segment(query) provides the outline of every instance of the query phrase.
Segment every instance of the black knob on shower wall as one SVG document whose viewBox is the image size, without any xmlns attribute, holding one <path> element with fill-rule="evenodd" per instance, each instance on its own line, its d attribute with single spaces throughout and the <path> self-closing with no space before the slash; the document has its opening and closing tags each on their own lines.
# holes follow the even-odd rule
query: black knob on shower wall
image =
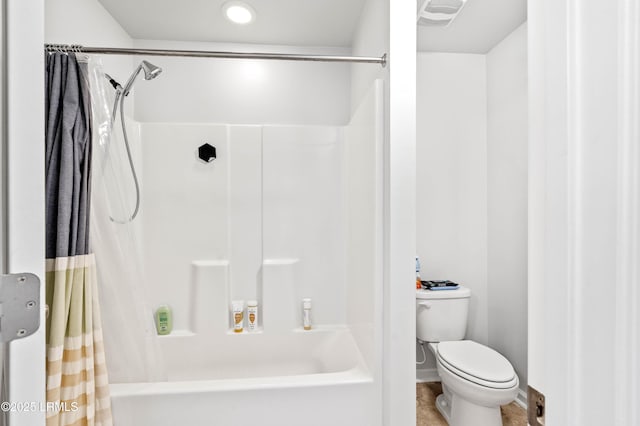
<svg viewBox="0 0 640 426">
<path fill-rule="evenodd" d="M 198 148 L 198 157 L 205 162 L 210 162 L 216 159 L 216 148 L 213 146 L 207 143 L 205 143 Z"/>
</svg>

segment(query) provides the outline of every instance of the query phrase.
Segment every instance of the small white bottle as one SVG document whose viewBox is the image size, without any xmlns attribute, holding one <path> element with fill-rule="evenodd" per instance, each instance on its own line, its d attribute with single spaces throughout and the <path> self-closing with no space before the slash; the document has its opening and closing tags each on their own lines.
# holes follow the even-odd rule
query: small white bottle
<svg viewBox="0 0 640 426">
<path fill-rule="evenodd" d="M 312 326 L 311 325 L 311 299 L 309 298 L 304 298 L 303 301 L 303 326 L 304 330 L 311 330 Z"/>
<path fill-rule="evenodd" d="M 244 313 L 244 301 L 240 300 L 236 301 L 232 301 L 232 310 L 234 325 L 234 333 L 242 333 L 243 329 L 244 317 L 243 319 Z"/>
<path fill-rule="evenodd" d="M 255 300 L 249 300 L 247 303 L 247 313 L 248 327 L 248 331 L 256 331 L 258 327 L 258 302 Z"/>
</svg>

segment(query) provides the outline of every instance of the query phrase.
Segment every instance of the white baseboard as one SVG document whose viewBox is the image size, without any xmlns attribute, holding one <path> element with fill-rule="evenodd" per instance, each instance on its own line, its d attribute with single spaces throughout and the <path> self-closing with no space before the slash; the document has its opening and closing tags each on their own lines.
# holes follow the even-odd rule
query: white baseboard
<svg viewBox="0 0 640 426">
<path fill-rule="evenodd" d="M 526 411 L 528 402 L 527 393 L 524 389 L 519 389 L 518 394 L 515 400 L 516 404 L 518 405 Z"/>
<path fill-rule="evenodd" d="M 428 369 L 416 369 L 416 383 L 437 382 L 441 381 L 440 377 L 438 376 L 436 368 L 432 368 Z"/>
</svg>

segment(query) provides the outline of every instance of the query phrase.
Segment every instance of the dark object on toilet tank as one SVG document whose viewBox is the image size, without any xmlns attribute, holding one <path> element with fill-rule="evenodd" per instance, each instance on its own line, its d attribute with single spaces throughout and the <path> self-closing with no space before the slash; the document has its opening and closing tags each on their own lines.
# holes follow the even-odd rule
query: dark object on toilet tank
<svg viewBox="0 0 640 426">
<path fill-rule="evenodd" d="M 459 286 L 458 284 L 448 280 L 435 280 L 431 281 L 421 281 L 422 287 L 422 288 L 426 289 L 430 289 L 449 288 L 454 289 L 458 287 Z"/>
<path fill-rule="evenodd" d="M 205 143 L 198 148 L 198 157 L 203 161 L 208 163 L 216 159 L 216 148 L 213 146 L 207 143 Z"/>
</svg>

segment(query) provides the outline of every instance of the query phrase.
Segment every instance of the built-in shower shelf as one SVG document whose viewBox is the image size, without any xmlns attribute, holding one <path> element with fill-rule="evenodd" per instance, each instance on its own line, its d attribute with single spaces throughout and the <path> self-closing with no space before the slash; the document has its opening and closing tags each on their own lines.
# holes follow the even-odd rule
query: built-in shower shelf
<svg viewBox="0 0 640 426">
<path fill-rule="evenodd" d="M 171 334 L 163 335 L 158 335 L 159 338 L 171 338 L 188 337 L 192 337 L 196 335 L 196 334 L 189 330 L 175 330 L 170 333 Z"/>
<path fill-rule="evenodd" d="M 292 331 L 296 333 L 309 333 L 318 332 L 322 333 L 334 331 L 339 330 L 344 330 L 349 328 L 344 325 L 314 325 L 310 330 L 306 330 L 302 327 L 295 327 Z"/>
<path fill-rule="evenodd" d="M 299 258 L 273 258 L 271 259 L 264 259 L 263 261 L 263 265 L 293 265 L 299 262 Z"/>
<path fill-rule="evenodd" d="M 233 330 L 229 330 L 227 331 L 227 335 L 246 335 L 259 334 L 263 334 L 264 332 L 263 327 L 262 329 L 261 327 L 254 331 L 250 331 L 246 330 L 246 329 L 239 333 L 237 333 Z"/>
</svg>

